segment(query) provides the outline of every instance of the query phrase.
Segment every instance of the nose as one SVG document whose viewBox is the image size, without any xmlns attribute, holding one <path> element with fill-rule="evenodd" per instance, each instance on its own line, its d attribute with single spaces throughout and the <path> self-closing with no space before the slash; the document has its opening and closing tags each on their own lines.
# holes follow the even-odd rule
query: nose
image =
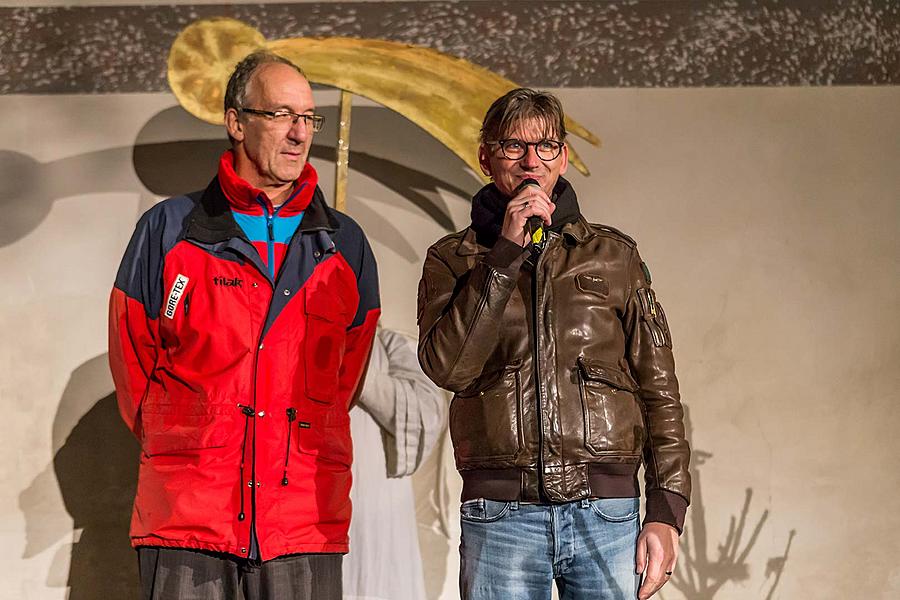
<svg viewBox="0 0 900 600">
<path fill-rule="evenodd" d="M 528 145 L 524 155 L 520 160 L 520 165 L 524 168 L 532 170 L 537 168 L 542 162 L 538 156 L 536 146 Z"/>
<path fill-rule="evenodd" d="M 289 140 L 299 143 L 305 142 L 309 139 L 311 132 L 311 126 L 307 125 L 306 120 L 302 118 L 298 118 L 296 122 L 292 124 L 288 131 L 287 136 Z"/>
</svg>

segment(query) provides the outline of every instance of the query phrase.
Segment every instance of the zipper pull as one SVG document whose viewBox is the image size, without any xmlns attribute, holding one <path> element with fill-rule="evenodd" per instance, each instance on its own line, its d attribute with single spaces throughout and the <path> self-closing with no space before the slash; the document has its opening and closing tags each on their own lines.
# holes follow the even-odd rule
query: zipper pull
<svg viewBox="0 0 900 600">
<path fill-rule="evenodd" d="M 291 425 L 297 416 L 297 412 L 296 408 L 290 407 L 286 409 L 286 411 L 288 422 L 288 431 L 283 477 L 281 484 L 283 486 L 287 486 L 289 482 L 288 483 L 287 471 L 290 452 L 290 445 L 292 429 Z"/>
</svg>

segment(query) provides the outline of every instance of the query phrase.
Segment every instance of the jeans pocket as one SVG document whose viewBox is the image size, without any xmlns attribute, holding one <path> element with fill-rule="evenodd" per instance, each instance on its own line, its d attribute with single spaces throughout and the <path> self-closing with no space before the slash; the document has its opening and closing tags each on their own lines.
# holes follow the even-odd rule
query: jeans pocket
<svg viewBox="0 0 900 600">
<path fill-rule="evenodd" d="M 510 509 L 510 503 L 508 502 L 490 500 L 482 498 L 478 498 L 462 502 L 460 509 L 460 516 L 463 521 L 477 523 L 487 523 L 497 521 L 507 515 Z"/>
<path fill-rule="evenodd" d="M 621 523 L 639 519 L 639 498 L 602 498 L 591 500 L 590 503 L 591 509 L 600 517 L 608 522 Z"/>
</svg>

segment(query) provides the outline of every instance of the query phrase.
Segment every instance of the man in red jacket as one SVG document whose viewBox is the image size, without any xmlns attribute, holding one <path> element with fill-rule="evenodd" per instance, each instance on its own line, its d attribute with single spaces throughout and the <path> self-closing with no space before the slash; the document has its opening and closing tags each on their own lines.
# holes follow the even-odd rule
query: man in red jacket
<svg viewBox="0 0 900 600">
<path fill-rule="evenodd" d="M 254 53 L 241 62 L 230 77 L 224 103 L 224 122 L 233 147 L 220 158 L 218 174 L 205 190 L 161 202 L 141 217 L 120 266 L 110 304 L 110 359 L 121 415 L 141 442 L 142 454 L 131 531 L 132 544 L 138 549 L 143 599 L 297 599 L 338 600 L 341 596 L 341 560 L 348 547 L 351 446 L 348 409 L 360 387 L 380 312 L 375 261 L 363 231 L 348 217 L 328 207 L 317 184 L 317 174 L 307 160 L 314 133 L 320 130 L 324 119 L 316 113 L 310 85 L 298 66 L 272 54 Z"/>
</svg>

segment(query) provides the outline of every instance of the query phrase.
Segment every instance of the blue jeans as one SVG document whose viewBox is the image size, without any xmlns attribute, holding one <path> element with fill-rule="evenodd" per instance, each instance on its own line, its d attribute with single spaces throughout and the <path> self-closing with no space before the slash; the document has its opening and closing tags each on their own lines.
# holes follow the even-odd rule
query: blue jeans
<svg viewBox="0 0 900 600">
<path fill-rule="evenodd" d="M 581 500 L 563 504 L 544 505 L 494 501 L 480 498 L 464 502 L 461 507 L 460 580 L 461 600 L 550 600 L 554 580 L 558 587 L 561 600 L 631 600 L 636 599 L 640 576 L 635 573 L 636 544 L 639 531 L 639 500 L 635 498 Z"/>
</svg>

